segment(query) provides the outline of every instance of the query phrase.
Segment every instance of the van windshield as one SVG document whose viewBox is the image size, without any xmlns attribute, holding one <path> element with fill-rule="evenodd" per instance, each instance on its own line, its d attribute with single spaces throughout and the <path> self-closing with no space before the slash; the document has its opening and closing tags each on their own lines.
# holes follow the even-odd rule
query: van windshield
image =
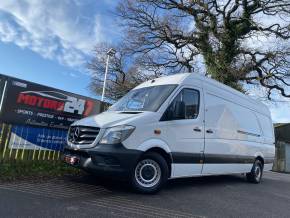
<svg viewBox="0 0 290 218">
<path fill-rule="evenodd" d="M 160 85 L 158 86 L 153 86 L 137 89 L 132 90 L 123 97 L 113 105 L 111 107 L 108 111 L 153 111 L 153 112 L 157 111 L 162 104 L 168 97 L 170 95 L 177 85 Z"/>
</svg>

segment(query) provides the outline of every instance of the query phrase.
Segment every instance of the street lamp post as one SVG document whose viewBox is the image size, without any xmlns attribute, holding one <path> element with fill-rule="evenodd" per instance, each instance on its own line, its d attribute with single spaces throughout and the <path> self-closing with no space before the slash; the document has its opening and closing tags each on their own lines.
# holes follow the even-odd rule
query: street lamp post
<svg viewBox="0 0 290 218">
<path fill-rule="evenodd" d="M 111 56 L 115 55 L 116 51 L 114 50 L 116 49 L 110 48 L 107 53 L 107 58 L 106 63 L 105 74 L 104 78 L 103 87 L 101 101 L 105 100 L 104 99 L 106 84 L 108 69 L 109 64 L 109 60 Z"/>
</svg>

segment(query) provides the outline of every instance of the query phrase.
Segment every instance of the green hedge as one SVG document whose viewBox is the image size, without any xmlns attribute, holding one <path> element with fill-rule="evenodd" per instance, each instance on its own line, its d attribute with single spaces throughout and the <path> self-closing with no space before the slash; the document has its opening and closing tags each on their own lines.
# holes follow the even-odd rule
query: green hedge
<svg viewBox="0 0 290 218">
<path fill-rule="evenodd" d="M 50 178 L 61 177 L 65 175 L 80 175 L 82 172 L 79 170 L 69 166 L 59 161 L 60 162 L 55 162 L 43 161 L 39 162 L 29 161 L 20 161 L 22 162 L 8 163 L 1 163 L 0 166 L 0 180 L 11 180 L 27 178 L 41 179 L 42 178 Z"/>
</svg>

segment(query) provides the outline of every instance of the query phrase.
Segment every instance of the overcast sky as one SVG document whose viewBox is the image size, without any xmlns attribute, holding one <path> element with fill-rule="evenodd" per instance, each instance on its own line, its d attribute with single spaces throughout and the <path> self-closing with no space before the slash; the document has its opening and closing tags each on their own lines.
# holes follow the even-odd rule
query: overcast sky
<svg viewBox="0 0 290 218">
<path fill-rule="evenodd" d="M 116 23 L 115 18 L 112 14 L 119 0 L 5 0 L 0 2 L 0 73 L 62 89 L 84 95 L 92 96 L 87 87 L 90 79 L 85 68 L 86 63 L 90 60 L 93 47 L 97 42 L 113 42 L 119 38 L 121 34 Z M 290 122 L 290 102 L 269 105 L 270 107 L 274 122 Z"/>
</svg>

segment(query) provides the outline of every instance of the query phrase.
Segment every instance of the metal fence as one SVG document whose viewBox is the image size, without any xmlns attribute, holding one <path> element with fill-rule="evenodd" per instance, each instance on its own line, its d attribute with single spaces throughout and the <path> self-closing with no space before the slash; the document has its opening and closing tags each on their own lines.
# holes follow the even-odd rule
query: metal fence
<svg viewBox="0 0 290 218">
<path fill-rule="evenodd" d="M 30 137 L 38 137 L 35 134 L 34 127 L 26 126 L 20 126 L 3 123 L 0 126 L 1 130 L 0 137 L 0 162 L 2 163 L 22 161 L 57 161 L 60 159 L 60 155 L 63 149 L 65 142 L 66 134 L 66 130 L 53 129 L 49 129 L 43 128 L 43 135 L 45 135 L 45 139 L 42 139 L 38 145 L 31 142 Z"/>
</svg>

